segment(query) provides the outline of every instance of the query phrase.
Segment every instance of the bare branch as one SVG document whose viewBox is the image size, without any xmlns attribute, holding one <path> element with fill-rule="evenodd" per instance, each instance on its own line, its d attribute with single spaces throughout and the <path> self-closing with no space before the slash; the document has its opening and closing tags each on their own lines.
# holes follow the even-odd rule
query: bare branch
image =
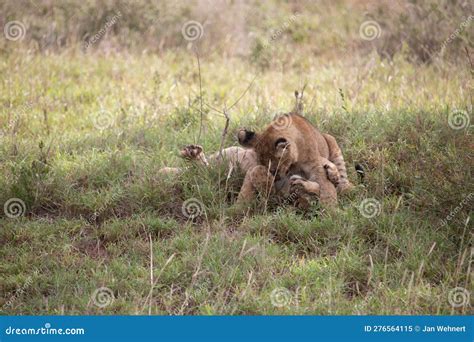
<svg viewBox="0 0 474 342">
<path fill-rule="evenodd" d="M 234 106 L 238 104 L 238 103 L 244 96 L 248 91 L 250 89 L 254 82 L 257 77 L 256 75 L 249 84 L 248 86 L 238 99 L 227 109 L 230 110 L 234 107 Z"/>
<path fill-rule="evenodd" d="M 465 48 L 465 49 L 468 60 L 470 64 L 470 71 L 471 77 L 474 77 L 474 66 L 468 49 L 466 45 Z M 470 94 L 471 103 L 471 107 L 473 101 L 472 92 Z"/>
<path fill-rule="evenodd" d="M 197 142 L 199 143 L 201 138 L 203 123 L 203 102 L 202 87 L 202 83 L 201 70 L 199 52 L 197 45 L 195 51 L 198 65 L 199 83 L 199 87 L 200 97 L 199 95 L 200 103 L 200 124 L 198 137 Z"/>
<path fill-rule="evenodd" d="M 207 103 L 204 104 L 209 107 L 211 109 L 223 115 L 224 115 L 224 112 L 214 107 Z"/>
<path fill-rule="evenodd" d="M 305 83 L 301 91 L 301 94 L 297 89 L 295 92 L 295 103 L 294 112 L 301 115 L 303 114 L 303 99 L 304 91 L 307 86 L 307 83 Z"/>
<path fill-rule="evenodd" d="M 230 120 L 230 117 L 229 117 L 226 109 L 224 109 L 224 112 L 223 112 L 226 119 L 225 125 L 222 133 L 221 142 L 219 150 L 219 156 L 222 160 L 222 153 L 225 140 L 225 138 L 228 132 L 228 128 Z"/>
<path fill-rule="evenodd" d="M 468 60 L 470 64 L 471 70 L 470 70 L 472 75 L 474 75 L 474 66 L 472 61 L 471 58 L 468 48 L 465 45 L 465 49 L 467 56 Z"/>
</svg>

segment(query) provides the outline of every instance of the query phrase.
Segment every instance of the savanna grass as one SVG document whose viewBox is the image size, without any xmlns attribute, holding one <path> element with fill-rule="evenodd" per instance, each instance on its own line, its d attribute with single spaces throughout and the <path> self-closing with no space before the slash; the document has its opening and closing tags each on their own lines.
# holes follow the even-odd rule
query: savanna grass
<svg viewBox="0 0 474 342">
<path fill-rule="evenodd" d="M 464 111 L 470 118 L 473 106 L 468 92 L 473 82 L 465 66 L 445 64 L 416 65 L 399 56 L 389 61 L 374 55 L 328 61 L 295 54 L 271 69 L 263 69 L 253 62 L 212 55 L 201 60 L 205 107 L 202 135 L 198 141 L 200 96 L 196 61 L 192 53 L 177 50 L 159 55 L 111 55 L 68 53 L 45 55 L 23 53 L 7 54 L 0 61 L 1 142 L 0 147 L 0 204 L 17 197 L 27 206 L 23 216 L 11 219 L 0 210 L 0 309 L 7 314 L 468 314 L 470 303 L 454 308 L 448 300 L 449 291 L 458 286 L 472 292 L 472 203 L 468 201 L 445 225 L 443 221 L 472 191 L 472 133 L 469 126 L 459 130 L 451 129 L 447 119 L 454 110 Z M 292 110 L 294 90 L 305 84 L 305 116 L 323 131 L 333 134 L 340 142 L 356 191 L 342 198 L 336 211 L 327 211 L 315 206 L 310 213 L 302 213 L 289 206 L 249 204 L 250 210 L 245 216 L 234 214 L 233 205 L 242 175 L 234 173 L 228 181 L 226 167 L 207 169 L 191 165 L 178 157 L 178 149 L 189 143 L 201 143 L 209 153 L 219 148 L 225 118 L 211 107 L 221 110 L 235 101 L 256 75 L 252 88 L 229 113 L 231 120 L 225 146 L 236 145 L 235 132 L 238 127 L 263 128 L 277 112 Z M 92 298 L 95 290 L 107 286 L 115 299 L 106 307 L 98 307 Z M 380 203 L 379 211 L 370 219 L 361 214 L 360 204 L 369 197 Z M 200 214 L 190 219 L 183 214 L 182 204 L 191 198 L 201 203 Z M 163 166 L 178 166 L 188 168 L 180 177 L 165 177 L 157 172 Z M 357 163 L 363 166 L 366 175 L 361 183 L 353 167 Z M 283 291 L 285 303 L 274 303 L 274 291 Z"/>
</svg>

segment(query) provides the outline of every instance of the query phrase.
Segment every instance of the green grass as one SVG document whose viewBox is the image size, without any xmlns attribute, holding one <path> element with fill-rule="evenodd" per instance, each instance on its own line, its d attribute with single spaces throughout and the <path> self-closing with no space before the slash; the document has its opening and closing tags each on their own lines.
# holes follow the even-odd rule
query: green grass
<svg viewBox="0 0 474 342">
<path fill-rule="evenodd" d="M 235 132 L 238 127 L 263 128 L 276 112 L 293 108 L 293 91 L 308 82 L 305 94 L 305 115 L 324 132 L 332 133 L 341 144 L 352 182 L 359 184 L 352 194 L 341 198 L 337 211 L 297 212 L 288 206 L 279 211 L 256 204 L 246 217 L 233 214 L 232 200 L 239 189 L 240 174 L 226 184 L 223 170 L 190 169 L 178 178 L 164 178 L 157 173 L 162 166 L 185 166 L 176 153 L 183 145 L 198 142 L 208 151 L 217 151 L 225 120 L 207 106 L 202 137 L 197 141 L 199 127 L 199 81 L 194 54 L 176 50 L 157 57 L 146 55 L 118 55 L 112 56 L 71 54 L 41 55 L 15 52 L 0 58 L 0 127 L 4 133 L 0 145 L 0 205 L 13 197 L 25 201 L 26 211 L 21 218 L 9 218 L 0 210 L 0 308 L 3 314 L 468 314 L 472 309 L 471 302 L 456 308 L 448 302 L 449 291 L 458 286 L 472 292 L 472 202 L 467 201 L 446 225 L 440 224 L 474 189 L 472 181 L 472 130 L 453 130 L 448 124 L 449 114 L 462 109 L 472 120 L 472 79 L 466 66 L 445 64 L 415 65 L 402 58 L 381 61 L 377 56 L 344 58 L 330 61 L 294 54 L 263 71 L 256 63 L 210 55 L 201 61 L 205 102 L 218 109 L 231 105 L 257 75 L 253 87 L 230 112 L 231 122 L 225 146 L 236 145 Z M 193 197 L 204 204 L 205 213 L 191 221 L 182 215 L 182 203 Z M 358 207 L 365 198 L 374 198 L 381 203 L 381 212 L 373 218 L 363 217 Z M 93 292 L 103 286 L 113 291 L 114 302 L 102 308 L 93 303 Z M 359 183 L 352 165 L 357 162 L 366 167 L 365 185 Z M 280 291 L 283 302 L 272 303 L 272 291 Z M 97 113 L 101 113 L 107 126 L 97 129 Z"/>
</svg>

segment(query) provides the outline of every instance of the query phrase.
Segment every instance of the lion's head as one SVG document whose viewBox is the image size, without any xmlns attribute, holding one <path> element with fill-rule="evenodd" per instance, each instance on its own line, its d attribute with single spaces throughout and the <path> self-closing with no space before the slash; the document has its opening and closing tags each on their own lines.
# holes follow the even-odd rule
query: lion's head
<svg viewBox="0 0 474 342">
<path fill-rule="evenodd" d="M 258 133 L 244 129 L 239 130 L 237 137 L 240 144 L 244 147 L 254 149 L 257 155 L 259 164 L 265 166 L 273 175 L 282 177 L 287 175 L 290 168 L 298 159 L 298 152 L 289 131 L 285 129 L 280 129 L 270 125 L 262 133 Z"/>
</svg>

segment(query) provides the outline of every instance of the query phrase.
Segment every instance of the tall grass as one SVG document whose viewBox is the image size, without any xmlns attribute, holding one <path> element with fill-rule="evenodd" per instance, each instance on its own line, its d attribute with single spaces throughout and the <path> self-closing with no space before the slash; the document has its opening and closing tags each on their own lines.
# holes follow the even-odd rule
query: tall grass
<svg viewBox="0 0 474 342">
<path fill-rule="evenodd" d="M 0 206 L 15 198 L 25 203 L 20 215 L 0 209 L 0 311 L 7 314 L 466 314 L 473 308 L 469 299 L 453 304 L 453 291 L 472 292 L 472 128 L 472 67 L 462 47 L 472 45 L 471 31 L 465 30 L 438 57 L 426 59 L 418 42 L 436 34 L 425 23 L 436 24 L 432 15 L 443 15 L 448 25 L 437 30 L 435 42 L 426 45 L 431 55 L 470 14 L 465 7 L 441 3 L 428 7 L 429 2 L 393 5 L 387 2 L 283 2 L 222 2 L 209 9 L 207 2 L 182 3 L 163 25 L 152 22 L 154 13 L 167 6 L 131 2 L 82 2 L 40 3 L 3 1 L 1 23 L 15 19 L 23 21 L 28 31 L 22 41 L 0 40 Z M 290 206 L 250 204 L 246 216 L 234 213 L 233 202 L 243 175 L 234 173 L 227 183 L 225 167 L 212 169 L 191 166 L 177 156 L 179 148 L 190 143 L 201 143 L 207 152 L 218 150 L 225 119 L 219 112 L 234 103 L 254 79 L 249 91 L 230 112 L 230 128 L 224 145 L 234 145 L 237 127 L 262 129 L 277 112 L 290 110 L 294 104 L 293 91 L 306 85 L 304 99 L 305 116 L 323 131 L 334 135 L 342 147 L 352 181 L 358 184 L 354 193 L 340 198 L 337 210 L 328 213 L 316 205 L 308 212 L 299 212 Z M 183 39 L 180 26 L 189 19 L 203 23 L 204 36 L 195 43 Z M 361 38 L 359 30 L 362 21 L 376 20 L 382 30 L 380 37 L 370 42 Z M 99 40 L 83 52 L 84 42 L 98 32 L 118 9 L 122 15 Z M 202 202 L 201 214 L 191 219 L 183 214 L 183 202 L 192 199 Z M 163 166 L 189 166 L 180 177 L 164 177 L 157 172 Z M 379 204 L 376 214 L 369 218 L 360 207 L 367 198 Z M 98 305 L 95 293 L 105 287 L 110 291 L 107 305 Z M 352 166 L 357 163 L 364 167 L 366 176 L 362 184 Z M 201 95 L 195 49 L 197 45 L 200 57 L 202 89 Z M 203 133 L 199 139 L 201 98 L 204 104 Z M 413 7 L 406 22 L 401 21 L 403 6 Z M 394 6 L 390 16 L 378 7 Z M 388 53 L 397 40 L 404 43 Z M 416 28 L 424 34 L 418 35 L 409 31 Z M 64 21 L 67 13 L 78 13 Z M 38 49 L 46 40 L 53 43 Z M 304 13 L 292 20 L 293 13 Z"/>
<path fill-rule="evenodd" d="M 201 42 L 203 53 L 212 51 L 224 55 L 248 57 L 259 53 L 262 45 L 276 37 L 272 46 L 272 54 L 290 54 L 296 48 L 308 55 L 338 56 L 343 53 L 369 53 L 374 47 L 381 56 L 390 58 L 402 52 L 409 58 L 421 62 L 429 62 L 439 58 L 457 61 L 463 57 L 463 46 L 473 47 L 472 25 L 474 6 L 471 2 L 462 0 L 394 1 L 365 0 L 361 1 L 316 1 L 305 0 L 284 2 L 280 1 L 212 1 L 202 0 L 165 2 L 117 1 L 39 1 L 21 0 L 17 1 L 5 1 L 0 4 L 0 23 L 2 27 L 8 22 L 14 20 L 22 22 L 26 30 L 23 45 L 34 51 L 60 51 L 71 48 L 92 52 L 97 50 L 109 53 L 122 50 L 152 53 L 164 52 L 170 49 L 186 49 L 190 47 L 180 34 L 186 21 L 194 20 L 201 24 L 205 33 Z M 375 21 L 380 29 L 377 40 L 368 42 L 360 39 L 359 28 L 366 21 Z M 0 46 L 2 52 L 11 51 L 11 44 L 2 40 Z M 293 24 L 283 27 L 295 14 L 299 15 Z M 102 31 L 97 39 L 92 38 Z"/>
</svg>

